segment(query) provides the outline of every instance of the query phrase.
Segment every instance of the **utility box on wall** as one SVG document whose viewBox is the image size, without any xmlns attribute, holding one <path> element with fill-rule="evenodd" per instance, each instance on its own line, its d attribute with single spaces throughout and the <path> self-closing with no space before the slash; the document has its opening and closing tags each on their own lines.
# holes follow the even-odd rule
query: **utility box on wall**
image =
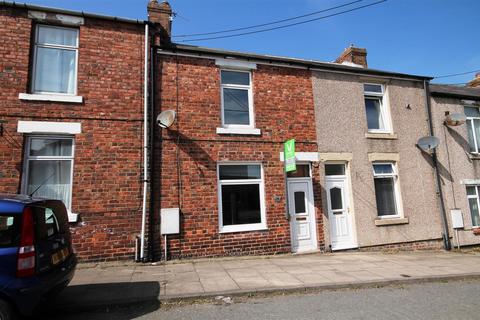
<svg viewBox="0 0 480 320">
<path fill-rule="evenodd" d="M 179 219 L 180 221 L 179 212 L 179 208 L 164 208 L 166 209 L 161 209 L 161 235 L 178 234 L 179 232 Z"/>
<path fill-rule="evenodd" d="M 463 229 L 464 227 L 463 217 L 462 214 L 461 210 L 455 209 L 453 209 L 452 211 L 451 209 L 452 227 L 455 229 Z"/>
</svg>

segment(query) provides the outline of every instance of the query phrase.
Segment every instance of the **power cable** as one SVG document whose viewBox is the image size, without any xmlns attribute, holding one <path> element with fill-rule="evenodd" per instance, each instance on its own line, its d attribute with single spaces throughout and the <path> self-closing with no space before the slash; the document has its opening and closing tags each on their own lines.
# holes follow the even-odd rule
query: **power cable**
<svg viewBox="0 0 480 320">
<path fill-rule="evenodd" d="M 336 16 L 361 9 L 379 4 L 389 0 L 382 0 L 370 4 L 361 6 L 347 10 L 332 14 L 320 17 L 299 22 L 285 25 L 276 27 L 269 28 L 255 31 L 241 33 L 223 36 L 213 37 L 202 38 L 194 39 L 180 40 L 177 42 L 190 42 L 208 40 L 236 37 L 246 35 L 261 33 L 274 30 L 281 29 L 289 27 L 303 24 L 331 17 Z"/>
<path fill-rule="evenodd" d="M 435 75 L 434 79 L 443 78 L 458 76 L 463 75 L 479 72 L 480 72 L 480 68 L 479 70 L 475 70 L 459 73 L 451 74 L 436 76 Z"/>
<path fill-rule="evenodd" d="M 200 36 L 210 35 L 224 33 L 228 33 L 238 31 L 262 27 L 298 19 L 310 16 L 340 8 L 364 1 L 365 0 L 357 0 L 355 1 L 329 8 L 302 15 L 284 19 L 261 24 L 254 25 L 245 27 L 223 30 L 214 32 L 200 33 L 180 35 L 171 36 L 174 38 L 180 38 Z"/>
</svg>

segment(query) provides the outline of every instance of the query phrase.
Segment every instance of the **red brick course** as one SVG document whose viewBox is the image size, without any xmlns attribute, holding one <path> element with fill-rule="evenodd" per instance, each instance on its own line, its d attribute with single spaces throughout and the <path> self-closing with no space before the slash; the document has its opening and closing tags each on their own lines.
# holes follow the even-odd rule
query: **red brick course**
<svg viewBox="0 0 480 320">
<path fill-rule="evenodd" d="M 258 65 L 252 76 L 256 128 L 261 129 L 262 136 L 218 135 L 215 129 L 221 125 L 220 88 L 220 70 L 211 59 L 164 56 L 159 57 L 159 74 L 160 102 L 163 109 L 177 109 L 177 123 L 169 130 L 164 130 L 162 148 L 157 148 L 157 159 L 161 159 L 161 176 L 156 177 L 156 184 L 161 183 L 161 204 L 162 208 L 181 207 L 181 235 L 169 237 L 168 246 L 170 257 L 177 258 L 222 256 L 227 255 L 265 254 L 285 253 L 291 251 L 289 222 L 286 217 L 285 181 L 283 165 L 279 158 L 285 139 L 296 138 L 298 152 L 317 152 L 312 89 L 309 71 L 297 69 Z M 264 170 L 266 213 L 268 230 L 247 232 L 219 233 L 218 212 L 217 168 L 218 161 L 245 161 L 262 163 Z M 317 214 L 319 247 L 323 248 L 323 231 L 318 166 L 313 169 L 316 216 Z M 275 196 L 281 197 L 279 203 L 274 200 Z"/>
<path fill-rule="evenodd" d="M 382 252 L 403 251 L 407 251 L 430 250 L 443 250 L 443 239 L 438 239 L 436 240 L 432 240 L 416 241 L 396 243 L 383 245 L 379 245 L 366 247 L 362 247 L 357 250 L 361 251 L 378 251 Z"/>
<path fill-rule="evenodd" d="M 0 93 L 0 119 L 5 120 L 4 135 L 0 139 L 0 192 L 19 193 L 21 184 L 24 136 L 16 132 L 18 120 L 81 122 L 83 132 L 75 136 L 76 147 L 74 165 L 72 211 L 80 214 L 81 223 L 72 225 L 75 245 L 79 258 L 85 261 L 93 261 L 132 258 L 134 250 L 134 237 L 140 232 L 143 119 L 143 54 L 144 32 L 143 25 L 138 25 L 85 18 L 85 25 L 80 27 L 80 38 L 78 80 L 78 95 L 83 96 L 84 103 L 76 104 L 22 101 L 18 99 L 19 93 L 28 93 L 29 79 L 30 40 L 33 23 L 27 16 L 27 10 L 0 6 L 0 80 L 2 89 Z"/>
</svg>

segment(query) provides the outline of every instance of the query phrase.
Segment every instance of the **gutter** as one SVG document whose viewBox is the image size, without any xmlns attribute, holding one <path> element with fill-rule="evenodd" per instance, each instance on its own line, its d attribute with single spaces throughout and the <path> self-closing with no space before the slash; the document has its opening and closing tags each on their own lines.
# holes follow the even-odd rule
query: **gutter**
<svg viewBox="0 0 480 320">
<path fill-rule="evenodd" d="M 451 250 L 451 244 L 450 240 L 449 229 L 444 200 L 441 182 L 441 179 L 438 167 L 438 160 L 435 148 L 434 150 L 433 148 L 432 157 L 434 165 L 434 169 L 436 178 L 436 191 L 438 195 L 439 199 L 440 208 L 440 212 L 442 223 L 443 231 L 442 236 L 444 245 L 444 249 L 448 251 Z M 432 118 L 431 107 L 431 103 L 429 87 L 429 82 L 425 79 L 424 84 L 426 106 L 428 117 L 429 132 L 430 136 L 434 136 L 434 130 Z"/>
<path fill-rule="evenodd" d="M 23 9 L 31 10 L 35 10 L 54 13 L 65 14 L 90 18 L 106 20 L 121 22 L 140 25 L 147 24 L 147 21 L 135 19 L 131 19 L 112 16 L 91 13 L 80 11 L 70 10 L 51 7 L 41 6 L 24 3 L 20 3 L 1 0 L 0 5 L 16 8 Z"/>
</svg>

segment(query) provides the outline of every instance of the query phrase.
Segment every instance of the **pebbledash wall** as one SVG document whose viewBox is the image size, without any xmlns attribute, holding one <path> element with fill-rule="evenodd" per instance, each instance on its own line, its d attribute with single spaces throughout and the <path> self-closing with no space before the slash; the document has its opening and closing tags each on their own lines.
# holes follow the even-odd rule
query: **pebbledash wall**
<svg viewBox="0 0 480 320">
<path fill-rule="evenodd" d="M 466 114 L 468 119 L 479 118 L 480 98 L 480 88 L 473 88 L 442 85 L 431 85 L 432 118 L 435 135 L 441 141 L 437 150 L 445 201 L 450 230 L 453 240 L 453 245 L 467 246 L 480 244 L 480 220 L 478 210 L 478 187 L 480 183 L 480 158 L 478 154 L 478 148 L 480 141 L 469 136 L 468 131 L 469 126 L 473 132 L 478 132 L 480 125 L 479 120 L 467 120 L 467 123 L 457 126 L 444 125 L 447 114 Z M 456 239 L 450 212 L 452 210 L 460 210 L 463 220 L 464 227 L 458 229 L 459 239 Z M 467 195 L 467 190 L 473 190 L 472 194 Z"/>
<path fill-rule="evenodd" d="M 53 11 L 45 8 L 17 6 L 3 2 L 0 6 L 0 79 L 1 83 L 0 100 L 0 118 L 3 122 L 3 132 L 0 138 L 0 193 L 19 193 L 26 178 L 26 144 L 30 136 L 65 138 L 73 138 L 74 146 L 71 211 L 79 215 L 78 222 L 71 224 L 75 247 L 80 258 L 85 261 L 91 261 L 132 258 L 135 246 L 134 238 L 140 231 L 143 118 L 143 65 L 144 23 L 96 18 L 89 15 Z M 65 96 L 41 94 L 31 96 L 35 31 L 38 25 L 65 27 L 79 32 L 78 57 L 77 93 Z M 46 98 L 55 101 L 41 101 Z M 78 102 L 65 102 L 72 99 Z"/>
<path fill-rule="evenodd" d="M 357 71 L 343 74 L 331 73 L 326 70 L 314 71 L 312 75 L 316 110 L 317 136 L 321 163 L 320 170 L 321 183 L 324 188 L 323 207 L 325 213 L 325 244 L 333 249 L 359 248 L 363 250 L 383 250 L 396 249 L 405 250 L 435 248 L 442 248 L 442 235 L 440 209 L 435 187 L 435 177 L 430 155 L 423 153 L 416 145 L 418 139 L 429 135 L 424 83 L 428 78 L 415 76 L 392 74 L 377 75 L 366 68 L 366 57 L 363 66 L 358 65 Z M 339 187 L 337 181 L 344 181 L 345 185 L 341 196 L 345 198 L 346 213 L 342 214 L 330 212 L 331 204 L 328 194 L 332 188 Z M 376 123 L 370 118 L 373 124 L 368 125 L 366 109 L 366 97 L 377 101 L 384 125 Z M 391 170 L 384 181 L 393 181 L 392 190 L 380 183 L 376 185 L 374 169 L 375 164 Z M 344 177 L 332 175 L 326 171 L 326 165 L 341 164 L 346 170 Z M 379 197 L 386 197 L 392 193 L 392 212 L 387 212 L 379 206 Z M 370 117 L 379 116 L 374 110 L 370 110 Z M 341 215 L 345 216 L 343 220 L 338 219 Z"/>
<path fill-rule="evenodd" d="M 177 111 L 177 122 L 169 129 L 162 132 L 161 148 L 156 148 L 161 167 L 155 181 L 161 184 L 161 208 L 180 208 L 181 216 L 180 234 L 169 236 L 167 241 L 169 257 L 174 258 L 256 254 L 271 254 L 292 252 L 289 220 L 286 214 L 286 179 L 283 162 L 279 160 L 284 140 L 296 138 L 296 151 L 316 153 L 317 149 L 314 119 L 313 99 L 310 72 L 293 68 L 273 66 L 266 63 L 251 63 L 244 59 L 223 60 L 225 54 L 207 57 L 184 57 L 177 46 L 174 52 L 167 49 L 158 51 L 158 83 L 161 110 L 172 109 Z M 217 164 L 259 164 L 263 169 L 265 227 L 255 231 L 222 232 L 219 225 L 220 209 Z M 257 132 L 230 133 L 222 127 L 221 70 L 242 70 L 251 73 L 254 128 Z M 322 217 L 318 166 L 318 162 L 312 162 L 314 205 L 317 234 L 317 248 L 323 249 Z M 231 67 L 220 66 L 219 61 L 224 62 Z"/>
</svg>

